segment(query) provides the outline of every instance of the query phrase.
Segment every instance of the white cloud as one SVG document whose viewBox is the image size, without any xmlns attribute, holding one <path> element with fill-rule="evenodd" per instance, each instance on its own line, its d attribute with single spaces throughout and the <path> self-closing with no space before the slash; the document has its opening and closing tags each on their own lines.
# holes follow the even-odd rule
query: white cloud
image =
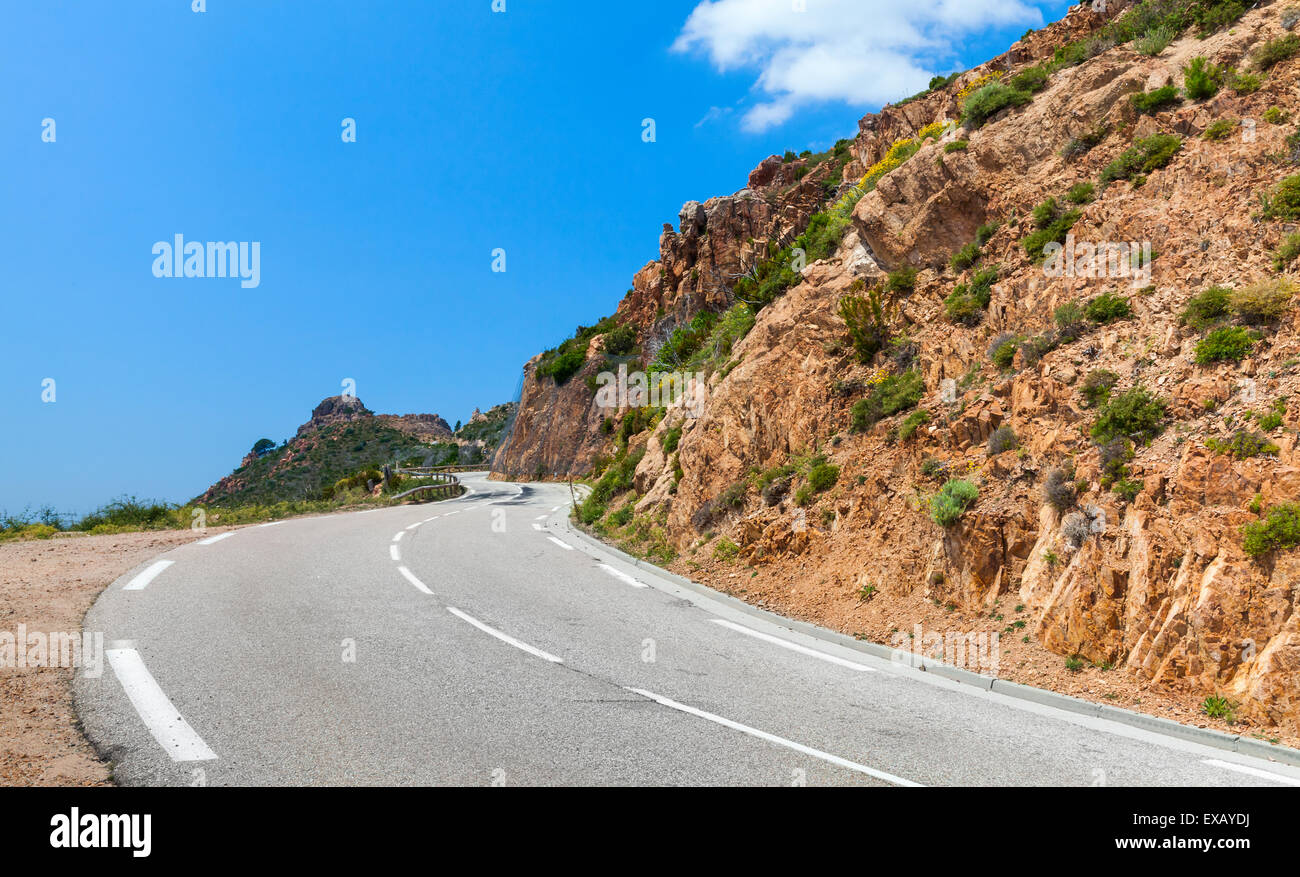
<svg viewBox="0 0 1300 877">
<path fill-rule="evenodd" d="M 954 45 L 962 38 L 988 29 L 1019 24 L 1042 25 L 1042 13 L 1025 0 L 802 0 L 704 0 L 692 11 L 672 48 L 678 52 L 702 51 L 720 72 L 748 69 L 760 70 L 755 88 L 763 97 L 742 116 L 742 128 L 758 132 L 787 121 L 801 106 L 820 101 L 843 101 L 853 105 L 882 104 L 924 89 L 933 73 L 933 58 L 952 58 Z"/>
</svg>

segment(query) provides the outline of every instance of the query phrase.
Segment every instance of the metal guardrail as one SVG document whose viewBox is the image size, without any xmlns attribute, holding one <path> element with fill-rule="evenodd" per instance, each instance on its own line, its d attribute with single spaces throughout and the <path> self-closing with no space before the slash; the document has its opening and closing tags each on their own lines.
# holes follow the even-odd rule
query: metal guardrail
<svg viewBox="0 0 1300 877">
<path fill-rule="evenodd" d="M 429 491 L 451 497 L 460 495 L 463 489 L 458 478 L 449 471 L 440 471 L 409 469 L 397 469 L 398 474 L 406 474 L 414 477 L 435 479 L 430 483 L 418 486 L 393 496 L 392 499 L 397 500 L 422 492 Z"/>
</svg>

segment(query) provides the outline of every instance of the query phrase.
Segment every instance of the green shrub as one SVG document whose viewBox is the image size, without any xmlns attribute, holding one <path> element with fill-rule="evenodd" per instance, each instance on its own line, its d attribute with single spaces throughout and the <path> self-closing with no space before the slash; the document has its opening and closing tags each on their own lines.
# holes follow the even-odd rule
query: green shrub
<svg viewBox="0 0 1300 877">
<path fill-rule="evenodd" d="M 1279 446 L 1270 442 L 1263 436 L 1249 430 L 1239 429 L 1228 439 L 1211 438 L 1206 441 L 1206 447 L 1216 453 L 1229 455 L 1239 459 L 1244 459 L 1261 455 L 1279 453 Z"/>
<path fill-rule="evenodd" d="M 1089 301 L 1084 309 L 1087 317 L 1095 323 L 1104 324 L 1130 317 L 1132 312 L 1129 300 L 1115 293 L 1108 291 L 1098 295 Z"/>
<path fill-rule="evenodd" d="M 1115 372 L 1104 369 L 1099 369 L 1091 372 L 1087 375 L 1081 387 L 1081 392 L 1088 407 L 1097 408 L 1103 405 L 1108 401 L 1112 390 L 1118 381 L 1118 376 Z"/>
<path fill-rule="evenodd" d="M 1015 354 L 1024 338 L 1013 333 L 1004 333 L 994 338 L 989 348 L 988 353 L 991 361 L 1001 369 L 1006 370 L 1012 366 Z"/>
<path fill-rule="evenodd" d="M 629 503 L 608 515 L 607 522 L 614 527 L 622 527 L 627 525 L 631 520 L 634 514 L 634 505 Z"/>
<path fill-rule="evenodd" d="M 873 288 L 866 297 L 846 296 L 839 303 L 839 313 L 846 326 L 858 360 L 864 363 L 870 362 L 889 340 L 889 332 L 879 289 Z"/>
<path fill-rule="evenodd" d="M 1290 548 L 1300 544 L 1300 503 L 1289 502 L 1269 507 L 1263 519 L 1243 526 L 1243 547 L 1246 553 L 1253 557 L 1259 557 L 1276 550 Z"/>
<path fill-rule="evenodd" d="M 1174 85 L 1170 84 L 1149 92 L 1130 94 L 1130 102 L 1135 111 L 1140 114 L 1153 115 L 1165 107 L 1181 102 L 1178 90 Z"/>
<path fill-rule="evenodd" d="M 1082 205 L 1091 202 L 1095 196 L 1095 187 L 1093 183 L 1089 182 L 1081 182 L 1071 187 L 1068 191 L 1066 197 L 1071 203 Z"/>
<path fill-rule="evenodd" d="M 1005 108 L 1023 106 L 1032 100 L 1031 94 L 998 82 L 994 82 L 980 88 L 966 98 L 962 115 L 963 122 L 973 129 L 981 127 L 989 118 Z"/>
<path fill-rule="evenodd" d="M 913 436 L 918 428 L 931 420 L 931 416 L 929 412 L 924 409 L 918 409 L 907 416 L 899 427 L 898 434 L 898 438 L 903 441 L 910 440 Z"/>
<path fill-rule="evenodd" d="M 1243 322 L 1254 324 L 1272 323 L 1280 319 L 1290 309 L 1294 296 L 1294 288 L 1290 281 L 1284 278 L 1271 278 L 1252 283 L 1233 292 L 1231 296 L 1231 306 L 1233 310 Z"/>
<path fill-rule="evenodd" d="M 1267 432 L 1272 431 L 1280 427 L 1283 423 L 1287 408 L 1286 402 L 1280 399 L 1275 401 L 1266 413 L 1256 415 L 1256 421 L 1260 428 Z"/>
<path fill-rule="evenodd" d="M 1289 34 L 1266 42 L 1255 51 L 1252 57 L 1253 66 L 1256 70 L 1263 71 L 1269 70 L 1275 65 L 1291 58 L 1300 50 L 1300 36 Z"/>
<path fill-rule="evenodd" d="M 664 435 L 661 441 L 661 448 L 665 454 L 671 454 L 677 450 L 683 429 L 680 425 L 665 431 Z"/>
<path fill-rule="evenodd" d="M 1148 31 L 1134 41 L 1133 45 L 1135 50 L 1141 54 L 1154 57 L 1162 52 L 1173 40 L 1177 34 L 1171 26 L 1162 24 Z"/>
<path fill-rule="evenodd" d="M 953 479 L 946 482 L 937 494 L 932 497 L 930 503 L 930 517 L 936 523 L 946 528 L 956 522 L 970 505 L 974 503 L 978 496 L 978 488 L 972 482 L 960 479 Z"/>
<path fill-rule="evenodd" d="M 536 372 L 539 377 L 552 377 L 557 384 L 563 384 L 585 364 L 586 353 L 585 348 L 574 345 L 561 351 L 549 359 L 544 359 L 538 366 Z"/>
<path fill-rule="evenodd" d="M 1181 69 L 1184 75 L 1184 87 L 1188 98 L 1195 100 L 1203 100 L 1214 96 L 1222 85 L 1225 70 L 1203 57 L 1196 57 Z"/>
<path fill-rule="evenodd" d="M 1086 315 L 1083 307 L 1075 301 L 1064 303 L 1055 309 L 1053 315 L 1054 321 L 1058 328 L 1064 330 L 1070 330 L 1082 323 Z"/>
<path fill-rule="evenodd" d="M 1216 694 L 1207 696 L 1202 704 L 1202 712 L 1210 718 L 1221 718 L 1229 724 L 1234 724 L 1236 720 L 1236 712 L 1237 704 L 1225 697 Z"/>
<path fill-rule="evenodd" d="M 851 410 L 851 428 L 853 432 L 865 432 L 883 418 L 915 406 L 920 400 L 924 392 L 924 380 L 920 372 L 913 369 L 894 375 L 890 375 L 873 387 L 868 396 L 854 404 Z"/>
<path fill-rule="evenodd" d="M 982 225 L 977 229 L 975 242 L 979 247 L 983 247 L 996 233 L 1000 227 L 1001 223 L 997 221 L 991 221 Z"/>
<path fill-rule="evenodd" d="M 1019 443 L 1018 437 L 1011 426 L 1005 424 L 998 427 L 989 437 L 986 448 L 988 456 L 992 457 L 1018 447 Z"/>
<path fill-rule="evenodd" d="M 1243 96 L 1253 93 L 1261 87 L 1263 79 L 1258 75 L 1251 73 L 1241 73 L 1234 70 L 1229 72 L 1227 79 L 1228 86 L 1236 93 Z"/>
<path fill-rule="evenodd" d="M 1063 157 L 1071 158 L 1083 155 L 1104 140 L 1110 132 L 1110 126 L 1104 123 L 1091 129 L 1078 137 L 1072 138 L 1061 151 Z"/>
<path fill-rule="evenodd" d="M 713 551 L 713 558 L 725 562 L 730 562 L 738 556 L 740 549 L 736 543 L 725 537 L 721 537 L 715 544 Z"/>
<path fill-rule="evenodd" d="M 1202 366 L 1223 361 L 1237 362 L 1248 356 L 1255 343 L 1255 339 L 1249 331 L 1239 326 L 1216 328 L 1195 345 L 1195 361 Z"/>
<path fill-rule="evenodd" d="M 1008 83 L 1012 89 L 1032 94 L 1045 88 L 1050 73 L 1045 66 L 1040 65 L 1028 68 L 1009 78 Z"/>
<path fill-rule="evenodd" d="M 968 285 L 963 283 L 957 285 L 944 301 L 945 314 L 951 322 L 973 325 L 978 322 L 983 313 L 983 309 L 970 293 Z"/>
<path fill-rule="evenodd" d="M 944 145 L 944 150 L 945 154 L 949 154 L 960 151 L 965 151 L 968 147 L 968 141 L 964 140 L 954 140 Z"/>
<path fill-rule="evenodd" d="M 911 294 L 915 289 L 915 285 L 918 272 L 915 268 L 903 267 L 889 273 L 884 288 L 886 293 Z"/>
<path fill-rule="evenodd" d="M 1055 197 L 1051 197 L 1034 207 L 1031 213 L 1035 226 L 1041 229 L 1049 227 L 1060 214 L 1060 209 Z"/>
<path fill-rule="evenodd" d="M 1063 244 L 1068 233 L 1081 217 L 1082 213 L 1076 208 L 1058 216 L 1048 224 L 1022 239 L 1022 245 L 1029 259 L 1038 260 L 1043 258 L 1045 247 L 1050 243 Z M 1040 209 L 1044 204 L 1035 209 L 1035 216 L 1036 222 Z"/>
<path fill-rule="evenodd" d="M 1288 113 L 1275 106 L 1273 106 L 1264 112 L 1262 117 L 1265 122 L 1274 125 L 1279 125 L 1287 121 L 1289 117 Z"/>
<path fill-rule="evenodd" d="M 1260 199 L 1264 205 L 1264 216 L 1270 220 L 1300 220 L 1300 174 L 1295 174 L 1278 183 L 1269 194 L 1264 195 Z"/>
<path fill-rule="evenodd" d="M 1239 124 L 1238 120 L 1228 119 L 1220 119 L 1207 126 L 1205 130 L 1202 134 L 1203 139 L 1214 141 L 1222 140 L 1227 138 Z"/>
<path fill-rule="evenodd" d="M 972 241 L 961 248 L 950 258 L 950 265 L 955 272 L 961 272 L 973 265 L 980 258 L 980 250 L 979 245 Z"/>
<path fill-rule="evenodd" d="M 1113 481 L 1112 490 L 1124 503 L 1131 503 L 1142 490 L 1144 486 L 1142 482 L 1132 478 L 1122 477 Z"/>
<path fill-rule="evenodd" d="M 1223 319 L 1229 313 L 1232 290 L 1221 286 L 1213 286 L 1192 297 L 1180 315 L 1180 322 L 1198 331 L 1203 331 Z"/>
<path fill-rule="evenodd" d="M 1282 244 L 1274 254 L 1273 259 L 1274 270 L 1281 272 L 1287 270 L 1300 254 L 1300 232 L 1294 232 L 1287 235 Z"/>
<path fill-rule="evenodd" d="M 1164 134 L 1154 134 L 1148 137 L 1140 139 L 1103 170 L 1100 179 L 1103 184 L 1116 180 L 1127 179 L 1154 171 L 1167 165 L 1182 147 L 1182 139 L 1176 135 Z"/>
<path fill-rule="evenodd" d="M 1055 468 L 1049 471 L 1044 483 L 1043 492 L 1045 499 L 1059 511 L 1067 511 L 1077 503 L 1078 497 L 1078 492 L 1070 471 L 1062 468 Z"/>
<path fill-rule="evenodd" d="M 1118 438 L 1124 438 L 1144 444 L 1148 443 L 1162 432 L 1167 414 L 1167 407 L 1164 401 L 1153 396 L 1144 387 L 1136 386 L 1100 407 L 1098 418 L 1089 433 L 1099 442 L 1106 442 Z"/>
<path fill-rule="evenodd" d="M 821 493 L 831 488 L 837 482 L 840 471 L 838 466 L 824 462 L 816 464 L 809 470 L 807 484 L 816 493 Z"/>
<path fill-rule="evenodd" d="M 636 347 L 637 334 L 635 327 L 628 325 L 622 325 L 604 335 L 604 352 L 613 355 L 624 355 L 632 353 Z"/>
</svg>

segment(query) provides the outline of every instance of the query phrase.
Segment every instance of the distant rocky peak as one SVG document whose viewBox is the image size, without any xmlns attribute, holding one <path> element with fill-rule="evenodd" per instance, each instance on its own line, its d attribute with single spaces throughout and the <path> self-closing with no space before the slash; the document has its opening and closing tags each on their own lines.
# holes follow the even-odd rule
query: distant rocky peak
<svg viewBox="0 0 1300 877">
<path fill-rule="evenodd" d="M 327 426 L 373 416 L 373 412 L 366 408 L 357 396 L 344 394 L 326 398 L 313 409 L 310 420 L 299 428 L 298 433 L 300 435 L 307 431 L 320 429 Z"/>
</svg>

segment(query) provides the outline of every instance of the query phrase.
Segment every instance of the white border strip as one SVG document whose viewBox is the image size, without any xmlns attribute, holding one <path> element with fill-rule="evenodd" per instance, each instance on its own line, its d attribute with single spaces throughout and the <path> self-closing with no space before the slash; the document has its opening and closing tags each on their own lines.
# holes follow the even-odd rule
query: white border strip
<svg viewBox="0 0 1300 877">
<path fill-rule="evenodd" d="M 547 536 L 548 540 L 551 541 L 562 548 L 569 551 L 575 550 L 574 547 L 553 536 Z"/>
<path fill-rule="evenodd" d="M 1240 773 L 1292 786 L 1300 786 L 1300 779 L 1258 769 L 1250 766 L 1237 764 L 1216 759 L 1206 759 L 1201 762 L 1207 765 Z"/>
<path fill-rule="evenodd" d="M 198 541 L 197 544 L 202 545 L 210 545 L 235 535 L 235 531 L 231 531 L 203 539 Z"/>
<path fill-rule="evenodd" d="M 763 633 L 725 619 L 713 618 L 712 622 L 738 632 L 793 651 L 861 672 L 878 672 L 874 668 L 810 648 L 778 637 Z"/>
</svg>

